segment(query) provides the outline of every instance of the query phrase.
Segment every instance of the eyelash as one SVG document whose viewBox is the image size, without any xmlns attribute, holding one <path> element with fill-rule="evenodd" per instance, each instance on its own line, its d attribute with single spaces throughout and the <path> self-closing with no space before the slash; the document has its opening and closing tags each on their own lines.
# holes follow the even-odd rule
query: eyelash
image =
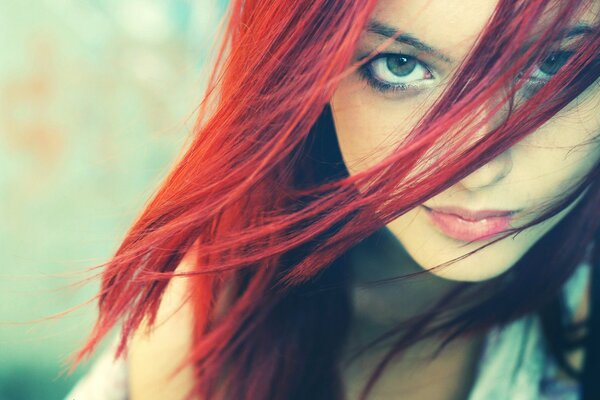
<svg viewBox="0 0 600 400">
<path fill-rule="evenodd" d="M 382 53 L 377 55 L 358 69 L 359 76 L 373 88 L 383 93 L 389 93 L 406 92 L 409 90 L 419 90 L 427 85 L 425 81 L 435 80 L 435 75 L 430 67 L 425 63 L 415 57 L 406 54 L 398 53 Z M 376 77 L 376 63 L 382 63 L 385 59 L 388 66 L 391 58 L 402 58 L 407 61 L 414 62 L 418 68 L 422 68 L 429 77 L 415 81 L 420 84 L 408 83 L 391 83 Z M 530 76 L 526 85 L 530 85 L 538 88 L 544 85 L 556 72 L 549 74 L 542 71 L 543 77 L 539 77 L 537 71 L 544 62 L 548 61 L 551 57 L 555 57 L 566 62 L 573 54 L 573 51 L 555 51 L 548 55 L 542 62 L 538 63 L 538 67 Z M 407 75 L 413 75 L 412 71 Z"/>
<path fill-rule="evenodd" d="M 373 88 L 383 93 L 398 92 L 404 92 L 410 89 L 418 88 L 423 85 L 416 85 L 408 83 L 390 83 L 376 77 L 376 74 L 374 70 L 375 64 L 383 61 L 392 58 L 403 58 L 409 61 L 414 61 L 419 68 L 423 68 L 425 72 L 431 76 L 431 78 L 418 80 L 421 81 L 434 79 L 434 74 L 429 66 L 415 57 L 406 54 L 396 53 L 380 53 L 368 62 L 361 66 L 358 70 L 360 77 L 368 83 Z"/>
</svg>

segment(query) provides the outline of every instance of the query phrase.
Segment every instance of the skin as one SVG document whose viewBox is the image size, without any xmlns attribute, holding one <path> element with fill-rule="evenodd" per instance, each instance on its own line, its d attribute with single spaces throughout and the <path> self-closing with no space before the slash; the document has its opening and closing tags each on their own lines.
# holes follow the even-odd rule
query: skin
<svg viewBox="0 0 600 400">
<path fill-rule="evenodd" d="M 355 72 L 340 83 L 331 101 L 337 135 L 344 161 L 351 176 L 381 161 L 441 93 L 448 78 L 452 75 L 492 13 L 497 1 L 483 0 L 452 0 L 436 1 L 404 0 L 380 0 L 373 15 L 374 19 L 408 32 L 445 53 L 453 62 L 446 62 L 421 53 L 423 60 L 433 69 L 436 80 L 416 91 L 391 96 L 381 93 L 369 86 Z M 430 199 L 426 204 L 433 207 L 454 205 L 474 209 L 533 209 L 543 201 L 561 194 L 566 183 L 586 174 L 600 155 L 598 145 L 577 146 L 600 131 L 600 120 L 597 114 L 600 92 L 596 84 L 537 131 L 449 189 Z M 356 287 L 354 291 L 354 318 L 349 345 L 362 344 L 398 322 L 418 313 L 459 282 L 481 282 L 504 273 L 570 211 L 572 207 L 550 220 L 524 232 L 515 239 L 508 238 L 442 270 L 427 272 L 423 278 L 368 289 Z M 171 380 L 167 375 L 183 358 L 191 345 L 192 311 L 186 303 L 185 284 L 174 278 L 167 289 L 159 311 L 157 327 L 150 332 L 138 329 L 129 348 L 129 384 L 132 399 L 183 399 L 193 381 L 191 368 L 185 368 L 179 379 Z M 421 208 L 416 208 L 390 223 L 372 239 L 377 246 L 377 253 L 368 246 L 358 246 L 352 250 L 351 266 L 359 283 L 423 271 L 475 249 L 479 244 L 469 246 L 445 236 L 430 223 Z M 425 340 L 408 349 L 401 360 L 388 368 L 376 387 L 373 399 L 396 398 L 400 392 L 403 399 L 464 399 L 470 385 L 482 337 L 478 337 L 452 342 L 432 364 L 422 360 L 435 345 L 434 340 Z M 349 399 L 355 399 L 379 356 L 386 352 L 371 351 L 343 372 Z M 386 39 L 366 32 L 357 50 L 357 57 L 373 50 Z M 407 45 L 393 44 L 385 51 L 416 55 L 416 50 Z M 196 255 L 189 254 L 176 272 L 182 272 L 192 265 Z M 581 20 L 593 21 L 598 12 L 598 2 L 594 2 L 594 8 Z M 587 312 L 587 302 L 576 313 L 576 320 L 582 320 Z"/>
<path fill-rule="evenodd" d="M 415 74 L 421 81 L 417 83 L 418 89 L 410 89 L 404 92 L 383 93 L 368 84 L 358 72 L 350 74 L 340 82 L 330 102 L 340 149 L 350 175 L 354 175 L 382 161 L 403 138 L 442 92 L 491 16 L 497 2 L 489 0 L 452 0 L 446 1 L 380 0 L 371 19 L 411 34 L 446 55 L 449 61 L 424 53 L 407 44 L 392 43 L 380 52 L 403 54 L 416 57 L 430 68 L 433 78 L 426 80 L 427 74 Z M 598 111 L 600 96 L 599 83 L 595 82 L 590 88 L 539 129 L 455 185 L 425 202 L 427 207 L 455 206 L 470 209 L 522 210 L 512 223 L 519 225 L 532 217 L 532 211 L 550 199 L 563 195 L 566 187 L 589 172 L 600 156 L 600 145 L 596 142 L 582 144 L 600 133 L 600 117 Z M 538 241 L 567 215 L 583 197 L 556 216 L 519 234 L 516 238 L 509 237 L 445 268 L 427 272 L 423 278 L 371 288 L 354 287 L 355 318 L 349 344 L 364 343 L 401 321 L 417 314 L 448 290 L 460 282 L 481 282 L 505 273 Z M 445 235 L 432 224 L 422 207 L 417 207 L 389 223 L 378 235 L 376 253 L 361 244 L 352 250 L 351 264 L 358 284 L 427 270 L 479 248 L 485 241 L 469 245 Z M 359 43 L 355 61 L 378 48 L 387 38 L 374 33 L 365 32 Z M 398 385 L 398 374 L 406 367 L 415 370 L 415 358 L 432 343 L 424 342 L 419 349 L 410 349 L 402 364 L 389 373 Z M 600 8 L 598 1 L 577 21 L 593 25 Z M 481 337 L 468 344 L 457 342 L 465 351 L 474 354 Z M 482 135 L 503 117 L 500 112 L 477 134 Z M 371 363 L 365 362 L 349 375 L 358 374 Z M 380 65 L 381 77 L 390 77 L 389 70 Z M 571 42 L 565 41 L 557 47 L 563 48 Z"/>
<path fill-rule="evenodd" d="M 449 56 L 451 63 L 421 52 L 407 44 L 392 43 L 382 52 L 405 54 L 418 57 L 433 71 L 434 78 L 417 82 L 422 87 L 397 93 L 383 93 L 372 87 L 355 72 L 340 83 L 331 101 L 336 130 L 341 152 L 349 173 L 353 175 L 380 162 L 409 131 L 440 94 L 492 14 L 497 1 L 463 0 L 421 2 L 417 0 L 381 0 L 371 18 L 409 33 Z M 598 142 L 582 145 L 600 132 L 600 118 L 597 111 L 600 100 L 600 92 L 597 81 L 588 90 L 535 132 L 455 185 L 425 202 L 427 207 L 456 206 L 471 209 L 523 210 L 513 219 L 515 224 L 526 221 L 533 209 L 549 199 L 559 196 L 569 184 L 587 173 L 600 156 Z M 445 235 L 430 222 L 422 207 L 417 207 L 388 224 L 387 228 L 396 240 L 393 259 L 395 264 L 387 274 L 379 271 L 379 277 L 399 275 L 398 260 L 406 267 L 406 272 L 430 268 L 458 257 L 481 246 L 483 241 L 469 245 Z M 429 272 L 447 281 L 461 281 L 478 282 L 495 277 L 511 268 L 521 257 L 574 207 L 575 203 L 548 221 L 526 230 L 515 238 L 509 237 L 445 268 Z M 364 34 L 358 46 L 357 55 L 364 55 L 374 50 L 387 39 L 383 36 L 369 32 Z M 580 21 L 592 24 L 598 10 L 592 9 Z M 382 66 L 380 77 L 394 76 Z M 490 129 L 499 117 L 495 117 L 487 124 Z M 424 74 L 413 74 L 418 79 Z"/>
</svg>

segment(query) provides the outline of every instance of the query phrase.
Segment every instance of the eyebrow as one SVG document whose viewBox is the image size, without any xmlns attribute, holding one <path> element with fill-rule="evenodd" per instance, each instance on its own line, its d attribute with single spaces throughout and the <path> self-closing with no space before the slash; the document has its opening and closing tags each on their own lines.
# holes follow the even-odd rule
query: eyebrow
<svg viewBox="0 0 600 400">
<path fill-rule="evenodd" d="M 448 63 L 453 63 L 454 61 L 449 57 L 439 50 L 415 37 L 409 33 L 402 33 L 397 29 L 391 26 L 376 20 L 373 20 L 368 23 L 366 31 L 389 38 L 394 38 L 394 41 L 400 43 L 407 44 L 419 50 L 434 56 Z M 568 29 L 562 37 L 563 40 L 577 36 L 589 34 L 594 32 L 594 29 L 589 25 L 581 23 L 572 28 Z"/>
<path fill-rule="evenodd" d="M 375 20 L 371 20 L 367 26 L 366 31 L 389 38 L 394 38 L 394 41 L 400 43 L 407 44 L 419 50 L 434 56 L 448 63 L 453 63 L 452 59 L 440 51 L 420 40 L 411 34 L 409 33 L 401 33 L 398 29 Z"/>
<path fill-rule="evenodd" d="M 562 37 L 563 39 L 570 38 L 575 36 L 584 35 L 590 34 L 595 32 L 594 28 L 592 28 L 592 26 L 582 23 L 581 23 L 571 28 L 566 30 L 565 34 Z"/>
</svg>

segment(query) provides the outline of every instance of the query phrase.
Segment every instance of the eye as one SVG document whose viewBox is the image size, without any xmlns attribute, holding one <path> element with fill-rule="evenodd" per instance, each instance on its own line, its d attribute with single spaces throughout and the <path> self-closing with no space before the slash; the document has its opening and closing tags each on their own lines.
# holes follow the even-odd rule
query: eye
<svg viewBox="0 0 600 400">
<path fill-rule="evenodd" d="M 554 75 L 558 73 L 560 69 L 564 66 L 573 55 L 574 51 L 556 51 L 549 54 L 542 60 L 536 63 L 532 72 L 527 78 L 520 92 L 525 98 L 529 98 L 536 94 L 539 90 L 543 88 Z M 522 72 L 517 75 L 517 79 L 519 80 L 523 78 L 525 72 Z"/>
<path fill-rule="evenodd" d="M 561 69 L 573 55 L 573 51 L 559 51 L 550 54 L 543 60 L 537 65 L 535 70 L 530 77 L 530 79 L 547 81 Z"/>
<path fill-rule="evenodd" d="M 433 74 L 427 66 L 416 58 L 408 55 L 387 53 L 381 54 L 361 67 L 359 71 L 363 78 L 374 88 L 382 92 L 402 90 L 421 86 L 426 81 L 434 79 Z"/>
</svg>

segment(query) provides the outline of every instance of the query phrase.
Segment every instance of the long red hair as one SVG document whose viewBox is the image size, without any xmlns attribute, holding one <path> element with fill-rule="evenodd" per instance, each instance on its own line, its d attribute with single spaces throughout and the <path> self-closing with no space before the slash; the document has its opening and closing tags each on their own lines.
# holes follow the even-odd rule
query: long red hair
<svg viewBox="0 0 600 400">
<path fill-rule="evenodd" d="M 377 0 L 301 0 L 291 1 L 232 0 L 223 42 L 190 145 L 124 238 L 115 255 L 105 264 L 99 296 L 99 318 L 87 342 L 74 358 L 77 365 L 117 323 L 122 322 L 120 352 L 125 350 L 130 336 L 146 317 L 152 325 L 166 286 L 186 253 L 193 251 L 197 255 L 190 278 L 190 301 L 194 310 L 194 341 L 186 362 L 195 366 L 194 396 L 204 399 L 343 399 L 343 390 L 336 364 L 348 329 L 351 312 L 348 288 L 353 279 L 344 268 L 346 251 L 385 228 L 387 223 L 453 185 L 530 134 L 598 79 L 599 29 L 581 38 L 575 56 L 542 88 L 523 104 L 510 103 L 519 87 L 514 76 L 531 73 L 532 60 L 542 60 L 566 26 L 583 9 L 585 2 L 578 0 L 520 2 L 500 0 L 488 24 L 449 87 L 393 154 L 374 167 L 350 177 L 341 160 L 328 104 L 337 82 L 347 73 L 358 40 Z M 600 225 L 600 165 L 596 167 L 563 198 L 555 200 L 535 221 L 506 233 L 505 238 L 560 212 L 588 188 L 585 199 L 560 223 L 529 250 L 513 269 L 498 277 L 478 284 L 463 283 L 417 320 L 389 332 L 382 340 L 394 340 L 394 347 L 382 361 L 363 391 L 364 400 L 387 364 L 411 344 L 430 335 L 445 333 L 443 346 L 458 336 L 477 333 L 532 312 L 539 312 L 558 361 L 569 371 L 562 352 L 574 327 L 564 327 L 558 322 L 564 305 L 558 291 L 584 256 Z M 513 106 L 502 124 L 476 143 L 472 136 L 493 114 L 479 116 L 482 106 L 505 87 L 510 87 L 506 100 Z M 543 26 L 537 41 L 523 49 L 544 12 L 554 16 Z M 410 173 L 432 149 L 437 161 L 416 175 Z M 466 301 L 459 293 L 469 293 L 470 307 L 457 315 L 449 312 Z M 217 302 L 227 293 L 227 312 L 217 314 Z M 428 323 L 441 314 L 450 316 L 435 326 Z M 542 263 L 545 274 L 536 273 Z"/>
</svg>

